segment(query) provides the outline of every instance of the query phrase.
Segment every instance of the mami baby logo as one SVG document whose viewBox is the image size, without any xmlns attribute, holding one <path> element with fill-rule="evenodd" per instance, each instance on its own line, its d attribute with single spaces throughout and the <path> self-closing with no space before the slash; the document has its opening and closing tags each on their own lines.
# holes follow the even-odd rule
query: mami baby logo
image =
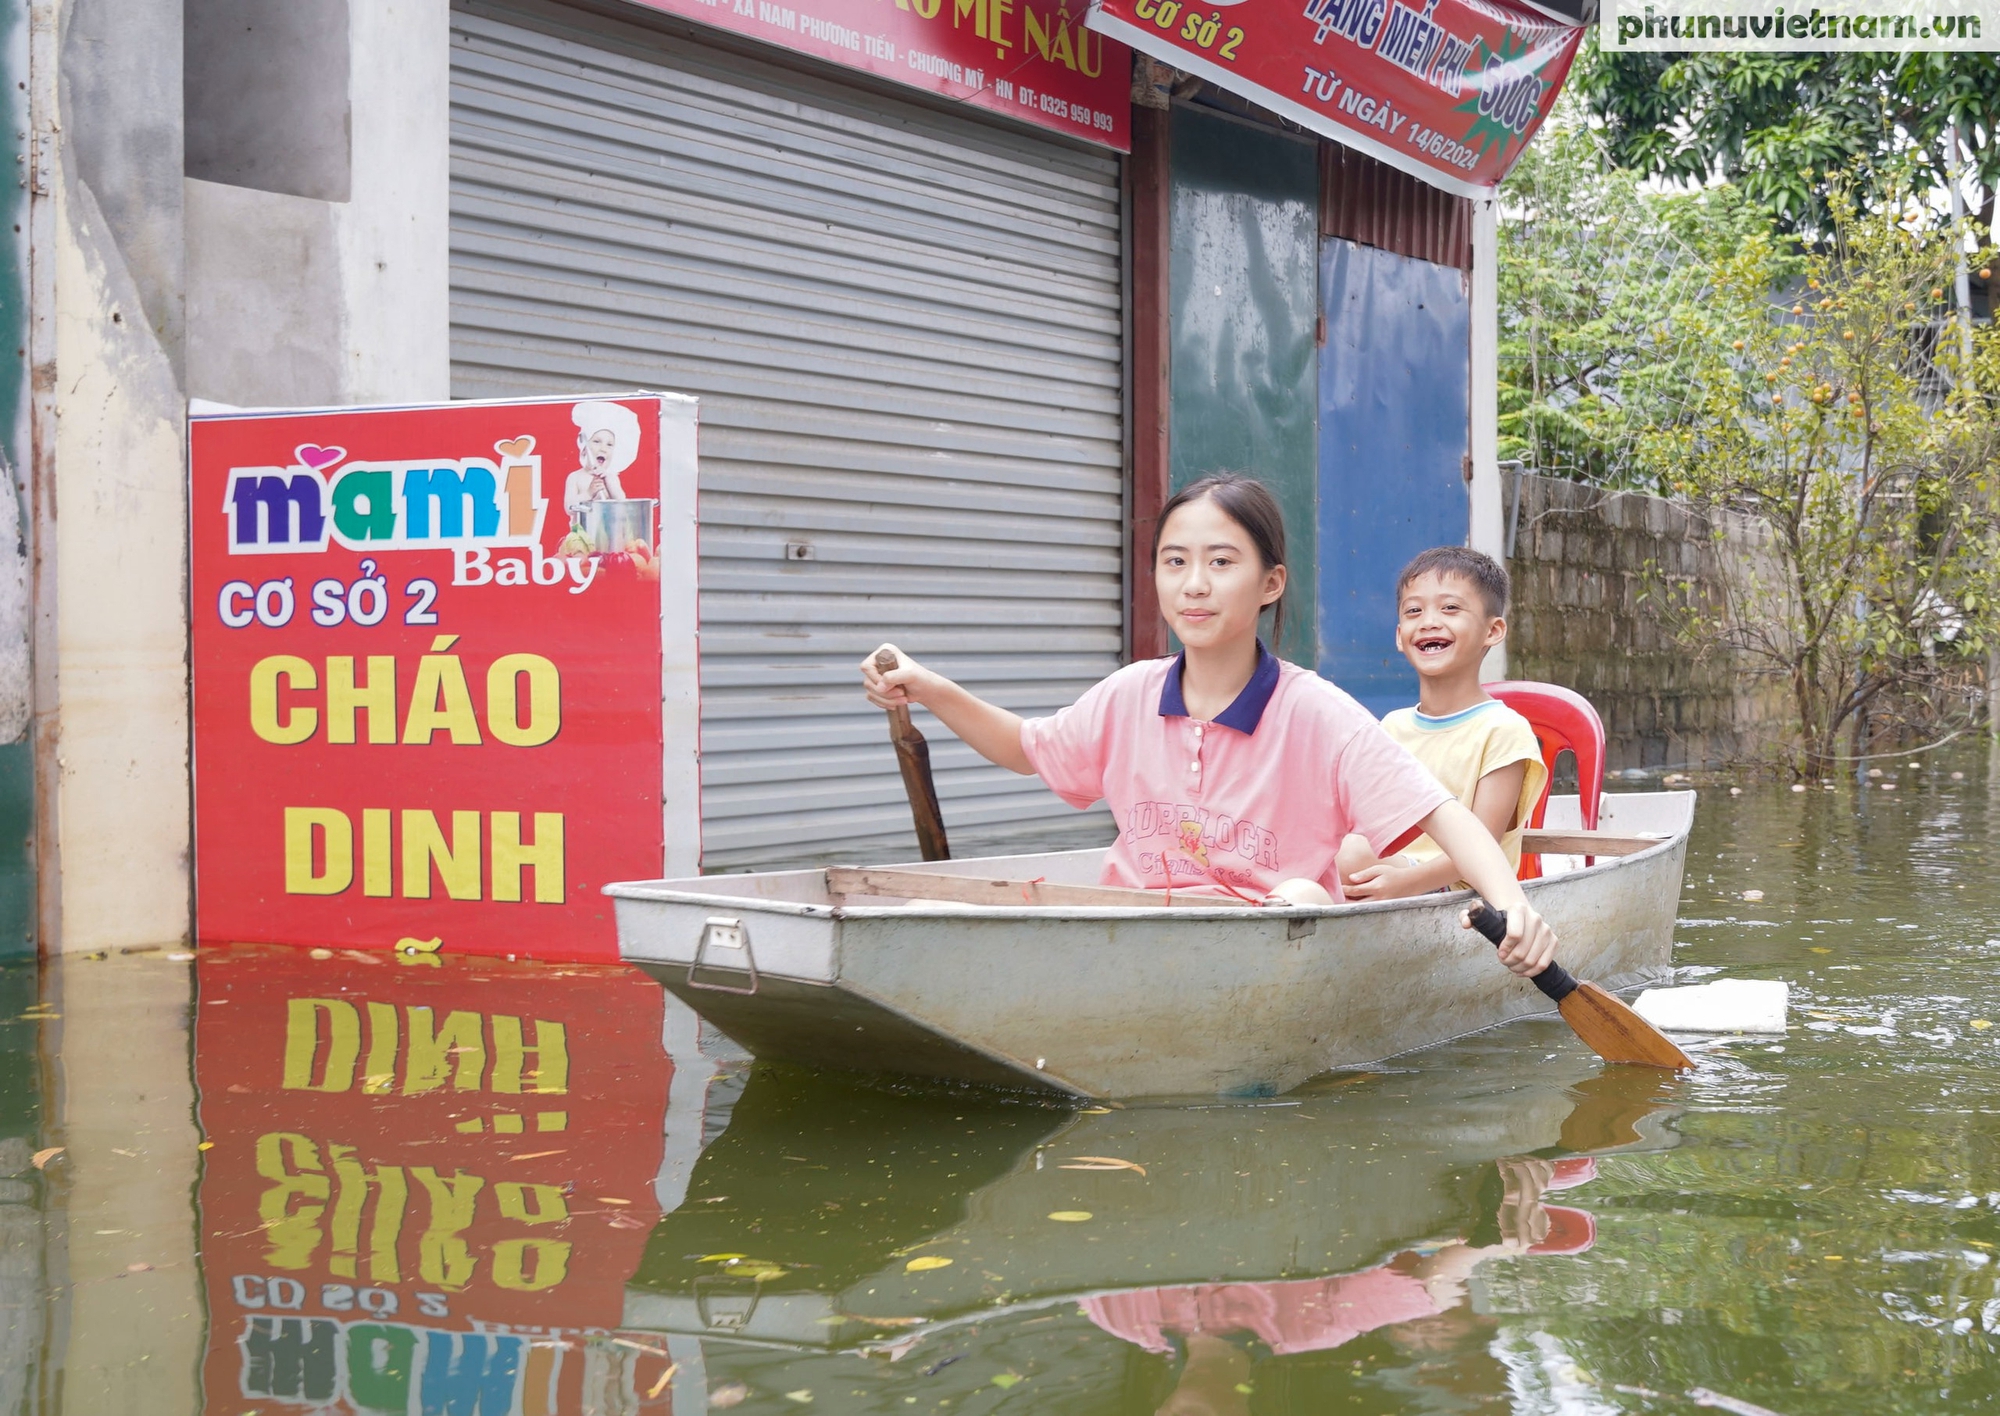
<svg viewBox="0 0 2000 1416">
<path fill-rule="evenodd" d="M 530 435 L 496 443 L 494 458 L 432 459 L 395 463 L 345 462 L 346 448 L 303 444 L 294 450 L 294 466 L 231 468 L 222 507 L 229 524 L 228 550 L 232 555 L 326 551 L 331 544 L 362 552 L 465 547 L 538 546 L 548 506 L 541 487 L 542 467 Z"/>
<path fill-rule="evenodd" d="M 636 414 L 615 402 L 591 400 L 574 405 L 581 467 L 567 479 L 562 500 L 570 527 L 553 557 L 541 552 L 550 499 L 543 490 L 543 461 L 530 434 L 495 441 L 491 455 L 399 461 L 349 460 L 345 447 L 307 443 L 296 446 L 292 465 L 230 468 L 221 509 L 228 523 L 227 549 L 230 556 L 326 552 L 334 547 L 368 554 L 445 549 L 453 555 L 455 585 L 558 585 L 569 579 L 572 594 L 587 588 L 602 561 L 633 562 L 643 578 L 657 578 L 650 523 L 619 534 L 617 545 L 603 546 L 588 532 L 593 503 L 624 502 L 618 476 L 637 456 L 641 432 Z"/>
</svg>

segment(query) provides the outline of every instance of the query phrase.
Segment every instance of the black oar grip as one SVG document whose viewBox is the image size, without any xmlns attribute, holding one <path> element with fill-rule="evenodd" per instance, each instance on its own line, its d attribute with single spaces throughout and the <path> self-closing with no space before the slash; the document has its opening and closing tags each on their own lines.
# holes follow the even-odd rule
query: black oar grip
<svg viewBox="0 0 2000 1416">
<path fill-rule="evenodd" d="M 1506 916 L 1481 899 L 1476 899 L 1468 912 L 1470 925 L 1497 947 L 1505 942 L 1507 930 Z M 1558 963 L 1552 961 L 1541 972 L 1533 976 L 1532 981 L 1550 1000 L 1559 1004 L 1578 988 L 1577 980 Z"/>
</svg>

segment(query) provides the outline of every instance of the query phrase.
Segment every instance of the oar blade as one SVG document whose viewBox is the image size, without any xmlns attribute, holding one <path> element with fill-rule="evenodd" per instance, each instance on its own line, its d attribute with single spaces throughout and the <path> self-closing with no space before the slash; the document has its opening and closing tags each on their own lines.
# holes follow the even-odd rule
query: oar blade
<svg viewBox="0 0 2000 1416">
<path fill-rule="evenodd" d="M 1582 1041 L 1608 1062 L 1672 1069 L 1693 1069 L 1694 1062 L 1668 1038 L 1619 999 L 1591 982 L 1579 982 L 1575 990 L 1558 1004 L 1561 1014 Z"/>
</svg>

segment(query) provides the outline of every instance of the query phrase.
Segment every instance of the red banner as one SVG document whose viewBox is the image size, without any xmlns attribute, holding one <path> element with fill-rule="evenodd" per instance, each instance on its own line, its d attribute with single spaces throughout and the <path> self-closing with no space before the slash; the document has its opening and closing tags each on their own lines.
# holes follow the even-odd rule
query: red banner
<svg viewBox="0 0 2000 1416">
<path fill-rule="evenodd" d="M 1089 27 L 1457 195 L 1483 198 L 1504 178 L 1551 109 L 1570 67 L 1583 30 L 1483 0 L 1324 0 L 1092 0 Z"/>
<path fill-rule="evenodd" d="M 1131 58 L 1123 46 L 1085 29 L 1082 0 L 778 0 L 636 0 L 643 4 L 1123 151 L 1130 151 Z"/>
<path fill-rule="evenodd" d="M 606 882 L 698 869 L 699 818 L 694 760 L 694 404 L 685 398 L 640 395 L 392 409 L 194 418 L 190 427 L 196 885 L 201 939 L 393 947 L 405 939 L 458 952 L 606 960 L 618 957 Z"/>
<path fill-rule="evenodd" d="M 585 1409 L 668 1412 L 667 1356 L 656 1337 L 617 1338 L 626 1289 L 660 1213 L 654 1196 L 672 1064 L 662 1049 L 663 990 L 633 969 L 585 966 L 566 971 L 428 956 L 410 961 L 351 950 L 323 962 L 280 949 L 201 950 L 194 1060 L 205 1145 L 198 1201 L 210 1336 L 204 1371 L 207 1411 L 222 1416 L 250 1410 L 511 1412 L 526 1416 Z"/>
</svg>

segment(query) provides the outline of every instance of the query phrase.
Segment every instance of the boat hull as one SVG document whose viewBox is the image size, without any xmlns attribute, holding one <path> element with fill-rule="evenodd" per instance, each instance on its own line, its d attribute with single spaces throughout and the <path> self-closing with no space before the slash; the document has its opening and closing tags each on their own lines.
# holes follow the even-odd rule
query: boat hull
<svg viewBox="0 0 2000 1416">
<path fill-rule="evenodd" d="M 1378 904 L 1254 910 L 994 907 L 835 903 L 825 893 L 825 872 L 801 871 L 613 885 L 622 953 L 755 1055 L 835 1068 L 1100 1098 L 1276 1094 L 1326 1070 L 1362 1065 L 1552 1008 L 1532 984 L 1499 967 L 1490 944 L 1457 924 L 1466 892 Z M 1669 965 L 1693 794 L 1657 792 L 1605 798 L 1604 829 L 1666 837 L 1644 852 L 1529 883 L 1530 897 L 1562 938 L 1561 957 L 1572 972 L 1616 989 L 1658 979 Z M 912 866 L 902 869 L 1081 883 L 1095 879 L 1098 851 Z M 702 943 L 714 920 L 747 933 L 750 957 Z M 1574 802 L 1551 802 L 1551 825 L 1562 826 Z"/>
</svg>

